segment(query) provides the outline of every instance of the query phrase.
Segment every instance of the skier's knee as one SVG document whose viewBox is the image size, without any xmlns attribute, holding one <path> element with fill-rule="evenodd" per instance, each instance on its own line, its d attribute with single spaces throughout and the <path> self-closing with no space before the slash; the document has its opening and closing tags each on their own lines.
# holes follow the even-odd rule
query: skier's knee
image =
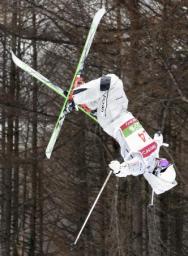
<svg viewBox="0 0 188 256">
<path fill-rule="evenodd" d="M 111 77 L 109 76 L 102 76 L 101 78 L 100 85 L 100 89 L 101 91 L 105 91 L 109 90 L 111 81 Z"/>
</svg>

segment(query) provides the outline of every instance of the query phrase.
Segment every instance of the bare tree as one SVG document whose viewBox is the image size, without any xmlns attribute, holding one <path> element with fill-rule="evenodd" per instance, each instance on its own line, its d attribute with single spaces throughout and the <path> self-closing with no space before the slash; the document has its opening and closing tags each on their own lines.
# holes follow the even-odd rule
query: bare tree
<svg viewBox="0 0 188 256">
<path fill-rule="evenodd" d="M 19 0 L 1 2 L 0 21 L 0 50 L 2 57 L 0 61 L 0 210 L 0 239 L 2 255 L 57 255 L 96 255 L 125 256 L 140 255 L 144 256 L 167 255 L 187 255 L 187 182 L 188 177 L 186 172 L 187 162 L 187 74 L 186 63 L 187 59 L 186 40 L 187 6 L 184 1 L 107 0 L 103 1 L 65 1 L 53 0 L 42 1 Z M 77 64 L 93 15 L 103 5 L 108 9 L 99 27 L 85 67 L 86 81 L 111 72 L 118 74 L 123 80 L 126 93 L 129 99 L 129 108 L 152 136 L 158 129 L 163 132 L 165 140 L 170 143 L 170 149 L 161 151 L 162 155 L 167 157 L 176 164 L 179 185 L 171 191 L 155 198 L 155 207 L 148 208 L 151 190 L 142 177 L 129 177 L 125 179 L 117 179 L 114 175 L 110 180 L 85 229 L 75 250 L 70 251 L 70 247 L 103 182 L 108 171 L 108 162 L 119 157 L 119 146 L 95 124 L 81 113 L 72 113 L 67 117 L 50 161 L 45 159 L 44 152 L 59 112 L 63 104 L 63 100 L 24 72 L 15 67 L 10 58 L 9 51 L 13 50 L 19 57 L 50 79 L 64 88 L 68 88 Z"/>
</svg>

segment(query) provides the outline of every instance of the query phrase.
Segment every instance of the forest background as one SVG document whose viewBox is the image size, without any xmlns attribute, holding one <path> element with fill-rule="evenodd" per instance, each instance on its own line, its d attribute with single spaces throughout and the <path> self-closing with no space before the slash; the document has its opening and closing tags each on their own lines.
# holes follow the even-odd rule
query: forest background
<svg viewBox="0 0 188 256">
<path fill-rule="evenodd" d="M 13 256 L 63 256 L 67 255 L 78 256 L 173 256 L 188 256 L 188 160 L 187 156 L 188 108 L 187 30 L 188 12 L 187 1 L 179 0 L 92 0 L 88 1 L 78 0 L 1 0 L 0 5 L 0 256 Z M 122 178 L 111 177 L 75 249 L 70 252 L 70 245 L 74 240 L 109 170 L 107 165 L 111 160 L 119 157 L 119 148 L 111 138 L 102 131 L 100 127 L 80 112 L 71 114 L 66 119 L 51 159 L 47 160 L 45 156 L 45 150 L 63 102 L 61 98 L 13 64 L 10 53 L 11 50 L 25 62 L 63 88 L 68 88 L 72 78 L 94 14 L 104 5 L 107 11 L 101 22 L 87 60 L 85 72 L 87 81 L 108 73 L 115 73 L 124 81 L 124 88 L 129 99 L 129 109 L 140 121 L 152 137 L 157 130 L 162 131 L 165 142 L 170 144 L 170 148 L 161 150 L 161 155 L 170 159 L 176 166 L 178 186 L 166 193 L 156 197 L 153 208 L 148 207 L 152 190 L 142 176 Z"/>
</svg>

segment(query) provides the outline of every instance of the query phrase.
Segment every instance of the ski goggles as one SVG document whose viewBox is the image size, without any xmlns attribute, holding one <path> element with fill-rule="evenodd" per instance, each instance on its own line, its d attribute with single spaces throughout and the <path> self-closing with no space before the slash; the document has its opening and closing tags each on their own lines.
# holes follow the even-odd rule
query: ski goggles
<svg viewBox="0 0 188 256">
<path fill-rule="evenodd" d="M 158 162 L 158 166 L 161 170 L 165 170 L 170 164 L 170 162 L 166 159 L 159 159 Z"/>
</svg>

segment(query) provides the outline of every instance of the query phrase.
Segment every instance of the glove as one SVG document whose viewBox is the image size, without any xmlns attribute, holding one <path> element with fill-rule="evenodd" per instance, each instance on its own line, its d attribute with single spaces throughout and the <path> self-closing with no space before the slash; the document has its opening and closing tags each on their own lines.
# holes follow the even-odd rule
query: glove
<svg viewBox="0 0 188 256">
<path fill-rule="evenodd" d="M 159 131 L 155 133 L 154 136 L 154 140 L 157 144 L 157 148 L 156 155 L 158 158 L 159 156 L 160 147 L 163 146 L 167 147 L 170 145 L 166 143 L 163 143 L 163 136 L 161 132 Z"/>
<path fill-rule="evenodd" d="M 161 132 L 159 131 L 154 134 L 154 139 L 157 143 L 159 146 L 160 148 L 162 146 L 163 142 L 163 136 Z"/>
<path fill-rule="evenodd" d="M 118 174 L 120 171 L 120 162 L 116 160 L 112 161 L 111 161 L 109 165 L 110 169 L 112 170 L 114 174 Z"/>
<path fill-rule="evenodd" d="M 117 177 L 126 177 L 127 175 L 131 175 L 132 173 L 127 162 L 123 162 L 121 165 L 120 162 L 116 160 L 113 161 L 111 161 L 109 165 L 110 168 Z"/>
</svg>

